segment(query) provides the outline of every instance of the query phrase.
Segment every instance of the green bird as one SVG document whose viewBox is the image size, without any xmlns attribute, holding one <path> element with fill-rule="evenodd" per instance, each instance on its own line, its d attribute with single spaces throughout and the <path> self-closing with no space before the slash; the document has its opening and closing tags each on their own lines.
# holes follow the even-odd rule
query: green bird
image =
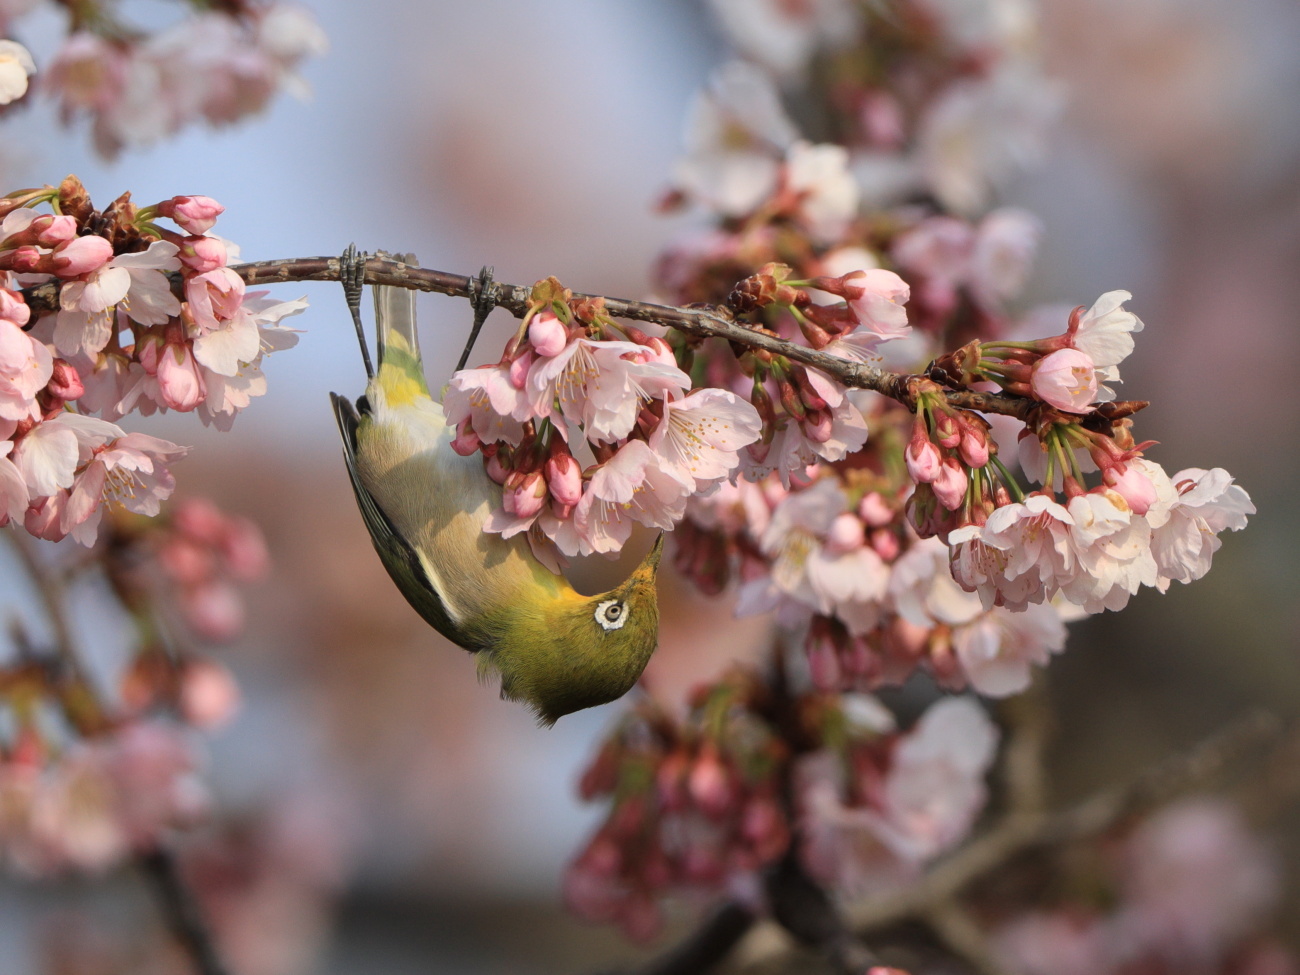
<svg viewBox="0 0 1300 975">
<path fill-rule="evenodd" d="M 536 559 L 522 533 L 507 540 L 482 530 L 501 494 L 477 456 L 460 456 L 450 446 L 455 433 L 427 387 L 416 331 L 413 290 L 378 286 L 374 290 L 378 365 L 356 405 L 334 392 L 330 395 L 343 441 L 344 459 L 360 511 L 381 561 L 408 602 L 436 630 L 461 647 L 479 655 L 479 673 L 499 671 L 502 697 L 527 703 L 548 727 L 563 715 L 620 698 L 636 683 L 658 643 L 656 576 L 662 550 L 662 535 L 631 576 L 619 588 L 587 598 Z M 358 329 L 368 373 L 371 365 L 358 318 Z M 414 265 L 414 256 L 400 254 L 397 259 Z"/>
</svg>

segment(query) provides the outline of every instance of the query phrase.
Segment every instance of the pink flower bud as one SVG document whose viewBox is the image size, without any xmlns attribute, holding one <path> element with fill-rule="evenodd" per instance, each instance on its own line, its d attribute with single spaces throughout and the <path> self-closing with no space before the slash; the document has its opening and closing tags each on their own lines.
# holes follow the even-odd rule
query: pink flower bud
<svg viewBox="0 0 1300 975">
<path fill-rule="evenodd" d="M 201 637 L 214 641 L 224 641 L 233 638 L 242 628 L 244 620 L 244 607 L 236 590 L 229 583 L 214 581 L 190 589 L 182 593 L 179 603 L 187 623 Z"/>
<path fill-rule="evenodd" d="M 868 526 L 879 527 L 890 524 L 894 520 L 895 513 L 880 493 L 872 491 L 862 497 L 857 510 L 859 515 Z"/>
<path fill-rule="evenodd" d="M 207 581 L 215 575 L 216 567 L 212 550 L 206 545 L 180 535 L 175 535 L 167 540 L 159 549 L 158 560 L 168 576 L 182 585 L 191 586 Z"/>
<path fill-rule="evenodd" d="M 191 347 L 187 341 L 181 344 L 166 344 L 157 358 L 156 373 L 160 397 L 167 406 L 180 412 L 193 411 L 206 397 L 206 386 Z"/>
<path fill-rule="evenodd" d="M 182 263 L 197 273 L 205 273 L 227 265 L 227 249 L 222 241 L 212 237 L 199 236 L 187 238 L 183 241 L 178 252 L 178 256 Z"/>
<path fill-rule="evenodd" d="M 1034 364 L 1030 383 L 1033 394 L 1041 400 L 1061 410 L 1076 413 L 1086 413 L 1097 397 L 1098 382 L 1093 361 L 1087 354 L 1075 349 L 1061 349 L 1042 358 Z"/>
<path fill-rule="evenodd" d="M 504 485 L 508 477 L 510 472 L 499 455 L 495 453 L 487 458 L 485 465 L 485 471 L 491 480 L 500 485 Z"/>
<path fill-rule="evenodd" d="M 980 468 L 988 464 L 990 454 L 987 436 L 981 431 L 973 430 L 968 428 L 963 431 L 960 446 L 960 453 L 967 466 L 973 468 Z"/>
<path fill-rule="evenodd" d="M 545 471 L 551 494 L 560 505 L 575 506 L 581 501 L 583 485 L 580 466 L 574 457 L 566 451 L 552 453 L 546 464 Z"/>
<path fill-rule="evenodd" d="M 178 196 L 158 204 L 157 210 L 160 215 L 171 219 L 187 233 L 195 235 L 205 234 L 215 223 L 218 216 L 224 212 L 224 207 L 211 198 L 204 196 Z"/>
<path fill-rule="evenodd" d="M 870 543 L 873 550 L 886 562 L 892 562 L 900 554 L 901 544 L 895 531 L 884 528 L 879 528 L 872 531 L 870 537 Z"/>
<path fill-rule="evenodd" d="M 468 456 L 476 452 L 481 447 L 481 440 L 472 428 L 472 417 L 466 416 L 457 427 L 457 435 L 451 442 L 452 449 L 461 456 Z"/>
<path fill-rule="evenodd" d="M 563 350 L 568 343 L 567 329 L 557 316 L 550 312 L 541 312 L 533 317 L 528 328 L 528 340 L 540 356 L 553 357 Z"/>
<path fill-rule="evenodd" d="M 54 396 L 63 401 L 75 400 L 84 394 L 84 386 L 77 370 L 63 359 L 57 357 L 53 363 L 53 370 L 47 389 Z"/>
<path fill-rule="evenodd" d="M 181 713 L 188 723 L 203 730 L 212 731 L 228 723 L 238 709 L 241 695 L 233 676 L 228 669 L 213 661 L 205 659 L 194 659 L 185 664 L 180 679 L 179 705 Z"/>
<path fill-rule="evenodd" d="M 940 445 L 949 449 L 957 447 L 961 440 L 962 430 L 955 417 L 948 413 L 939 413 L 936 418 L 935 425 L 935 438 Z"/>
<path fill-rule="evenodd" d="M 917 483 L 931 483 L 939 476 L 943 460 L 942 455 L 938 447 L 929 440 L 914 437 L 909 443 L 905 453 L 905 460 L 910 477 Z"/>
<path fill-rule="evenodd" d="M 107 264 L 114 257 L 112 244 L 104 238 L 96 235 L 89 235 L 75 238 L 57 247 L 53 253 L 53 261 L 54 273 L 62 277 L 69 278 L 75 277 L 95 271 Z"/>
<path fill-rule="evenodd" d="M 528 372 L 536 357 L 531 350 L 526 349 L 509 363 L 508 378 L 511 385 L 517 390 L 524 390 Z"/>
<path fill-rule="evenodd" d="M 39 243 L 49 246 L 72 240 L 77 234 L 77 221 L 70 215 L 43 215 L 32 222 L 28 229 Z"/>
<path fill-rule="evenodd" d="M 206 498 L 197 497 L 184 500 L 175 507 L 173 513 L 173 523 L 177 530 L 194 540 L 218 547 L 227 532 L 227 518 L 214 503 Z"/>
<path fill-rule="evenodd" d="M 31 310 L 19 294 L 6 288 L 0 288 L 0 320 L 10 321 L 21 328 L 27 324 L 30 319 Z"/>
<path fill-rule="evenodd" d="M 844 513 L 835 518 L 828 529 L 825 547 L 828 553 L 837 555 L 847 553 L 862 547 L 864 543 L 863 524 L 859 518 L 852 514 Z"/>
<path fill-rule="evenodd" d="M 806 652 L 811 679 L 815 687 L 821 691 L 833 691 L 839 686 L 840 670 L 838 655 L 833 641 L 828 635 L 811 638 L 806 645 Z"/>
<path fill-rule="evenodd" d="M 719 818 L 728 812 L 733 800 L 733 794 L 727 770 L 713 749 L 706 747 L 691 769 L 688 779 L 688 789 L 693 801 L 707 816 Z"/>
<path fill-rule="evenodd" d="M 955 458 L 946 458 L 943 463 L 940 472 L 932 483 L 935 496 L 944 507 L 951 511 L 958 509 L 964 503 L 968 482 L 968 478 L 965 470 Z"/>
<path fill-rule="evenodd" d="M 65 489 L 60 489 L 56 494 L 35 500 L 27 510 L 24 517 L 24 527 L 30 535 L 50 541 L 60 541 L 68 534 L 61 526 L 63 512 L 70 493 Z"/>
<path fill-rule="evenodd" d="M 234 578 L 245 581 L 252 581 L 263 577 L 271 564 L 264 536 L 257 524 L 248 519 L 240 517 L 229 517 L 227 524 L 227 530 L 219 546 L 229 571 Z"/>
<path fill-rule="evenodd" d="M 1157 498 L 1156 488 L 1150 477 L 1133 464 L 1128 464 L 1122 473 L 1117 473 L 1117 467 L 1109 467 L 1103 473 L 1103 481 L 1123 498 L 1132 512 L 1138 515 L 1145 515 Z"/>
<path fill-rule="evenodd" d="M 547 495 L 547 483 L 543 474 L 538 470 L 524 475 L 511 494 L 512 505 L 507 506 L 507 510 L 513 509 L 513 513 L 519 518 L 530 518 L 541 511 Z"/>
<path fill-rule="evenodd" d="M 830 439 L 833 429 L 833 423 L 830 413 L 824 409 L 808 411 L 803 422 L 803 431 L 807 439 L 815 443 L 825 443 Z"/>
</svg>

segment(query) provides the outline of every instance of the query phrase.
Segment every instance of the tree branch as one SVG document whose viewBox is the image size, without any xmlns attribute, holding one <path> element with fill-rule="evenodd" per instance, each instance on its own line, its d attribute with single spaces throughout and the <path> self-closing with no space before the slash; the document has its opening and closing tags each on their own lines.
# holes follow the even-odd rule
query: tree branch
<svg viewBox="0 0 1300 975">
<path fill-rule="evenodd" d="M 80 727 L 110 728 L 102 700 L 87 676 L 85 666 L 68 622 L 68 611 L 63 579 L 37 556 L 33 540 L 16 532 L 4 532 L 36 589 L 53 633 L 55 649 L 76 686 L 77 696 L 64 699 L 64 706 L 75 711 L 68 716 Z M 172 852 L 160 845 L 150 851 L 138 853 L 136 859 L 147 879 L 156 892 L 169 928 L 190 957 L 198 975 L 228 975 L 221 963 L 197 903 L 181 878 Z"/>
<path fill-rule="evenodd" d="M 730 310 L 723 306 L 669 306 L 645 302 L 575 293 L 575 300 L 602 297 L 606 311 L 613 317 L 660 324 L 699 338 L 717 338 L 780 355 L 792 361 L 819 369 L 848 387 L 874 390 L 914 409 L 916 400 L 910 384 L 919 377 L 893 373 L 876 367 L 852 361 L 783 340 L 735 320 Z M 466 298 L 473 302 L 477 299 L 477 278 L 429 269 L 413 267 L 392 259 L 372 257 L 365 262 L 365 282 L 374 285 L 388 285 Z M 338 257 L 318 257 L 245 263 L 231 267 L 250 286 L 301 281 L 339 281 L 340 270 Z M 947 400 L 954 407 L 1007 415 L 1026 420 L 1038 404 L 1033 400 L 1005 394 L 970 391 L 948 391 Z M 520 318 L 527 312 L 531 287 L 497 283 L 491 284 L 495 303 Z"/>
<path fill-rule="evenodd" d="M 138 854 L 138 860 L 145 876 L 155 890 L 160 907 L 173 935 L 191 957 L 198 975 L 227 975 L 227 970 L 221 962 L 196 900 L 182 879 L 174 855 L 168 850 L 160 846 L 151 851 Z"/>
<path fill-rule="evenodd" d="M 693 933 L 664 953 L 628 971 L 625 975 L 701 975 L 723 961 L 752 927 L 757 919 L 752 912 L 739 904 L 726 903 Z"/>
</svg>

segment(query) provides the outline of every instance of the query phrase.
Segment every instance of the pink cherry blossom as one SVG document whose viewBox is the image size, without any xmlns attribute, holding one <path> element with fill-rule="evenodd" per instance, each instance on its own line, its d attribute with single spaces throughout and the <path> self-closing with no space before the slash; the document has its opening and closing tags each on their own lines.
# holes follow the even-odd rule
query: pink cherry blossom
<svg viewBox="0 0 1300 975">
<path fill-rule="evenodd" d="M 1031 388 L 1035 396 L 1055 407 L 1068 412 L 1085 413 L 1097 399 L 1098 381 L 1093 362 L 1087 354 L 1074 349 L 1061 349 L 1038 360 L 1032 368 Z"/>
<path fill-rule="evenodd" d="M 717 389 L 699 389 L 680 399 L 664 400 L 662 419 L 649 438 L 649 447 L 662 458 L 662 467 L 674 476 L 692 493 L 700 492 L 721 479 L 730 477 L 739 463 L 738 451 L 757 440 L 762 431 L 762 422 L 755 408 L 729 391 Z"/>
<path fill-rule="evenodd" d="M 978 591 L 987 609 L 997 604 L 1019 612 L 1031 602 L 1043 602 L 1080 571 L 1071 532 L 1073 517 L 1064 507 L 1044 495 L 1029 495 L 1024 502 L 1001 506 L 993 511 L 982 529 L 972 526 L 954 531 L 948 538 L 952 546 L 954 578 L 968 591 Z"/>
<path fill-rule="evenodd" d="M 118 437 L 95 451 L 91 460 L 78 474 L 63 516 L 62 528 L 83 545 L 93 544 L 104 504 L 115 504 L 129 511 L 150 516 L 158 515 L 161 501 L 170 496 L 175 486 L 175 480 L 166 465 L 185 456 L 187 449 L 161 439 L 138 433 L 131 433 Z"/>
<path fill-rule="evenodd" d="M 1157 588 L 1165 592 L 1173 580 L 1188 583 L 1202 577 L 1209 571 L 1213 554 L 1221 544 L 1218 535 L 1225 530 L 1240 530 L 1246 526 L 1247 516 L 1255 513 L 1256 509 L 1244 489 L 1234 484 L 1231 475 L 1221 468 L 1207 470 L 1196 468 L 1185 469 L 1166 479 L 1158 466 L 1148 461 L 1134 461 L 1157 483 L 1158 499 L 1147 512 L 1147 520 L 1151 526 L 1151 548 L 1158 570 Z"/>
<path fill-rule="evenodd" d="M 881 815 L 876 826 L 882 839 L 904 860 L 925 861 L 953 845 L 967 833 L 988 797 L 984 779 L 995 757 L 999 733 L 982 708 L 969 698 L 945 698 L 931 706 L 912 730 L 903 736 L 893 754 L 893 761 L 884 783 Z"/>
<path fill-rule="evenodd" d="M 1106 493 L 1093 492 L 1071 498 L 1067 507 L 1072 520 L 1069 535 L 1078 570 L 1066 577 L 1058 578 L 1059 589 L 1066 598 L 1089 613 L 1122 609 L 1142 585 L 1155 586 L 1157 578 L 1157 568 L 1151 549 L 1151 530 L 1145 519 L 1131 514 L 1120 499 L 1108 497 Z"/>
<path fill-rule="evenodd" d="M 858 185 L 848 168 L 848 153 L 844 147 L 836 144 L 814 144 L 799 140 L 788 148 L 785 172 L 785 186 L 797 199 L 797 215 L 814 239 L 825 242 L 837 242 L 857 215 L 860 195 Z"/>
<path fill-rule="evenodd" d="M 53 358 L 44 344 L 36 340 L 12 321 L 0 318 L 0 420 L 38 420 L 42 412 L 34 397 L 46 386 L 53 372 Z"/>
<path fill-rule="evenodd" d="M 583 550 L 605 553 L 617 552 L 630 536 L 633 522 L 669 530 L 683 517 L 689 490 L 672 474 L 662 468 L 660 458 L 641 440 L 632 440 L 622 446 L 611 460 L 597 468 L 591 478 L 589 488 L 575 510 L 574 523 L 584 540 Z"/>
<path fill-rule="evenodd" d="M 529 397 L 524 389 L 514 385 L 508 363 L 462 370 L 452 376 L 443 399 L 443 407 L 450 425 L 456 428 L 468 419 L 475 434 L 484 443 L 504 442 L 517 446 L 523 438 L 523 422 L 532 415 Z"/>
<path fill-rule="evenodd" d="M 873 268 L 848 275 L 845 280 L 850 293 L 857 296 L 849 298 L 849 306 L 857 319 L 866 329 L 885 339 L 901 337 L 910 331 L 904 306 L 910 297 L 910 289 L 906 282 L 894 272 L 877 268 Z"/>
<path fill-rule="evenodd" d="M 685 138 L 686 154 L 674 167 L 674 182 L 685 194 L 724 216 L 742 216 L 755 210 L 776 191 L 779 174 L 779 154 L 797 138 L 797 131 L 781 106 L 780 97 L 769 76 L 752 64 L 734 60 L 721 67 L 710 80 L 708 90 L 696 96 L 688 113 Z"/>
<path fill-rule="evenodd" d="M 595 443 L 616 443 L 630 433 L 642 406 L 653 399 L 662 398 L 675 389 L 689 389 L 690 378 L 678 368 L 647 360 L 647 353 L 635 343 L 620 341 L 597 341 L 581 337 L 573 339 L 556 357 L 538 359 L 528 370 L 527 385 L 534 415 L 551 418 L 563 430 L 562 419 L 581 424 L 588 439 Z"/>
<path fill-rule="evenodd" d="M 1133 334 L 1142 330 L 1143 324 L 1135 315 L 1121 306 L 1133 297 L 1128 291 L 1117 290 L 1103 294 L 1072 326 L 1069 333 L 1072 347 L 1087 354 L 1102 373 L 1102 379 L 1113 382 L 1119 378 L 1116 368 L 1134 349 Z"/>
<path fill-rule="evenodd" d="M 36 67 L 29 51 L 22 45 L 13 40 L 0 40 L 0 105 L 7 104 L 23 96 L 27 92 L 29 76 L 36 73 Z"/>
<path fill-rule="evenodd" d="M 14 447 L 11 441 L 0 441 L 0 527 L 12 521 L 16 523 L 22 520 L 29 501 L 29 493 L 22 473 L 8 456 Z"/>
</svg>

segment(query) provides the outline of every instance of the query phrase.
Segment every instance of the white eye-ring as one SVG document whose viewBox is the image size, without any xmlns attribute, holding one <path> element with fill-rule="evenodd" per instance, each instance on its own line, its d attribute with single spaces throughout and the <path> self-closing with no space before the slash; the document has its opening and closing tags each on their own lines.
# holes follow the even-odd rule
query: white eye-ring
<svg viewBox="0 0 1300 975">
<path fill-rule="evenodd" d="M 595 611 L 594 617 L 597 623 L 606 631 L 610 631 L 622 628 L 627 618 L 626 605 L 620 600 L 613 599 L 600 602 Z"/>
</svg>

